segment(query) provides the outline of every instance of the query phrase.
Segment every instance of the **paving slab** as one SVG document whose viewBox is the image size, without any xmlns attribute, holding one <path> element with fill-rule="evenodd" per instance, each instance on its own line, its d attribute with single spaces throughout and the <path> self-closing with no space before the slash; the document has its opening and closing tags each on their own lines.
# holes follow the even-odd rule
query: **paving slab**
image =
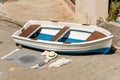
<svg viewBox="0 0 120 80">
<path fill-rule="evenodd" d="M 3 3 L 5 4 L 0 4 L 0 14 L 6 16 L 13 18 L 14 18 L 20 21 L 25 22 L 31 19 L 44 20 L 50 20 L 65 21 L 76 22 L 76 19 L 72 11 L 70 11 L 70 9 L 66 4 L 64 0 L 12 0 L 14 1 L 5 0 L 7 1 Z"/>
</svg>

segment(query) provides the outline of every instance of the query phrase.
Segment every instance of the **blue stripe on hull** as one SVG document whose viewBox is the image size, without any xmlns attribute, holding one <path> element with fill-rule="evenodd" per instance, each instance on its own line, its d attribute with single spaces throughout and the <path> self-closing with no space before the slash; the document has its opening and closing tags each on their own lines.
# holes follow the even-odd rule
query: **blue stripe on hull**
<svg viewBox="0 0 120 80">
<path fill-rule="evenodd" d="M 106 47 L 108 48 L 103 48 L 91 50 L 83 51 L 54 51 L 60 54 L 71 55 L 78 55 L 89 54 L 93 54 L 97 53 L 95 54 L 101 53 L 102 54 L 106 54 L 110 51 L 111 47 Z M 41 51 L 45 51 L 42 49 L 40 49 L 28 46 L 22 45 L 23 47 L 36 50 Z M 17 43 L 16 45 L 18 45 Z M 21 45 L 21 44 L 20 43 L 20 45 Z M 49 49 L 49 51 L 50 51 L 50 50 Z"/>
<path fill-rule="evenodd" d="M 96 54 L 100 53 L 103 54 L 107 54 L 110 50 L 112 48 L 102 48 L 93 50 L 83 51 L 66 51 L 68 52 L 62 51 L 55 51 L 61 54 L 72 55 L 87 54 Z"/>
</svg>

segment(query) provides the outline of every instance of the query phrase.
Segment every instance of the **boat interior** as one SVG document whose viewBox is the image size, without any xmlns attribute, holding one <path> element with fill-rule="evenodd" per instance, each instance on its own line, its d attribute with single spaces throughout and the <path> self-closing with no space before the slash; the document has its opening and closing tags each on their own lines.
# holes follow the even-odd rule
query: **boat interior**
<svg viewBox="0 0 120 80">
<path fill-rule="evenodd" d="M 65 26 L 62 28 L 56 28 L 44 27 L 40 27 L 40 25 L 32 25 L 27 28 L 28 29 L 23 29 L 21 34 L 18 35 L 22 37 L 27 37 L 33 40 L 41 40 L 52 41 L 63 42 L 64 44 L 77 43 L 88 41 L 90 41 L 106 37 L 106 35 L 98 31 L 96 31 L 92 32 L 79 30 L 72 29 L 71 30 L 69 26 Z"/>
</svg>

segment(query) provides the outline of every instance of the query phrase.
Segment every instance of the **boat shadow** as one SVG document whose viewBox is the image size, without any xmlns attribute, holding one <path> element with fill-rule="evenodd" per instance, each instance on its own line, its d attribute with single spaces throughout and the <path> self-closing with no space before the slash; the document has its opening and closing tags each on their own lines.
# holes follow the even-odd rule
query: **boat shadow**
<svg viewBox="0 0 120 80">
<path fill-rule="evenodd" d="M 113 46 L 111 46 L 111 48 L 109 52 L 106 54 L 110 55 L 111 54 L 115 54 L 115 53 L 117 50 L 118 49 Z"/>
</svg>

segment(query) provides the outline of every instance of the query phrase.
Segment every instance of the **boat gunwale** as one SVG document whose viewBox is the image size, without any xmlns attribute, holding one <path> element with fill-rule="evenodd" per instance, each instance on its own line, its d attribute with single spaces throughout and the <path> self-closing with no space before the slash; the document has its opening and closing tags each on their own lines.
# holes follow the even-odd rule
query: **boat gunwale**
<svg viewBox="0 0 120 80">
<path fill-rule="evenodd" d="M 35 40 L 28 38 L 18 36 L 14 35 L 11 36 L 14 38 L 24 40 L 32 42 L 41 43 L 50 44 L 54 44 L 58 45 L 56 44 L 61 45 L 74 45 L 72 46 L 77 45 L 82 45 L 91 44 L 97 42 L 103 41 L 114 37 L 113 35 L 104 37 L 104 38 L 97 39 L 95 40 L 89 41 L 78 43 L 65 44 L 62 42 L 49 41 L 41 40 Z"/>
</svg>

